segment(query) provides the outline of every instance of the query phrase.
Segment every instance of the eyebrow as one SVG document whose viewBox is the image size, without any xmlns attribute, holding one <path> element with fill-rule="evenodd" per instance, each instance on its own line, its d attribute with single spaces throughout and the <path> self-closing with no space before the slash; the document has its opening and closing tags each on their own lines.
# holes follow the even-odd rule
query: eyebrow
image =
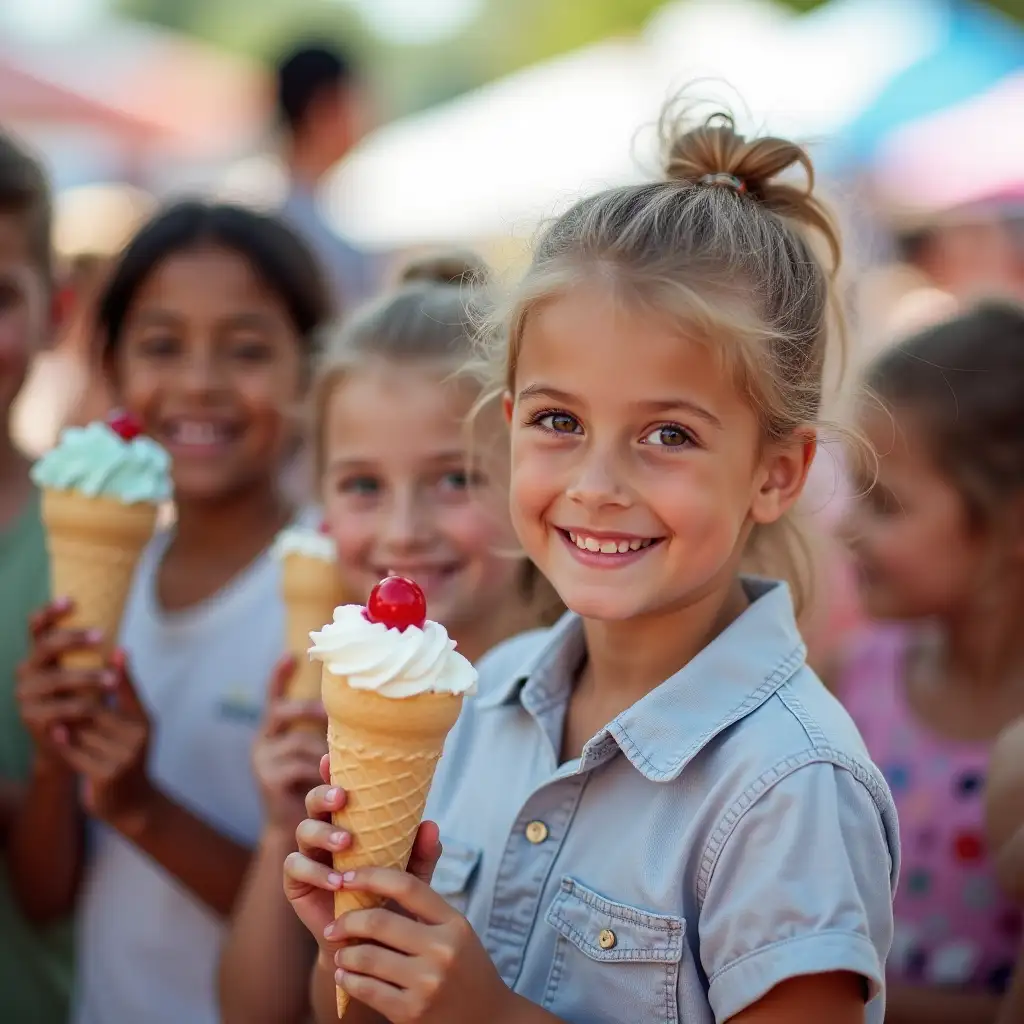
<svg viewBox="0 0 1024 1024">
<path fill-rule="evenodd" d="M 138 313 L 134 319 L 138 325 L 177 325 L 183 322 L 185 318 L 179 314 L 169 310 L 159 309 L 144 309 Z M 267 329 L 273 322 L 271 317 L 262 313 L 244 312 L 230 315 L 224 318 L 224 323 L 233 328 L 244 328 Z"/>
<path fill-rule="evenodd" d="M 360 469 L 367 470 L 376 469 L 378 465 L 377 460 L 359 457 L 335 458 L 329 463 L 329 468 L 336 470 L 347 470 Z M 439 465 L 455 463 L 466 463 L 467 453 L 464 449 L 436 453 L 427 457 L 424 461 L 432 465 Z"/>
<path fill-rule="evenodd" d="M 664 413 L 683 410 L 697 416 L 716 428 L 721 428 L 722 424 L 720 419 L 700 404 L 681 398 L 646 401 L 639 403 L 645 410 L 656 413 Z M 532 397 L 545 397 L 551 400 L 569 405 L 580 404 L 580 399 L 570 393 L 542 384 L 530 384 L 518 393 L 518 399 L 521 400 Z"/>
</svg>

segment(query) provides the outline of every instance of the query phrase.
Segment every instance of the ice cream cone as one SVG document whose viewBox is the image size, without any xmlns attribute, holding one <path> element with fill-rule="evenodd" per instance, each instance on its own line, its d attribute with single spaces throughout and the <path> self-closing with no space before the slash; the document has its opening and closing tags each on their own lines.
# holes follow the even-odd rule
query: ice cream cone
<svg viewBox="0 0 1024 1024">
<path fill-rule="evenodd" d="M 332 784 L 346 789 L 346 807 L 332 815 L 334 824 L 353 836 L 351 848 L 333 854 L 334 869 L 340 873 L 368 864 L 405 870 L 445 738 L 458 718 L 463 697 L 448 693 L 424 693 L 397 700 L 366 690 L 357 690 L 325 668 L 323 672 L 323 697 L 329 718 L 328 737 Z M 335 915 L 379 904 L 379 898 L 369 893 L 343 890 L 335 893 Z M 338 1017 L 342 1018 L 349 1002 L 348 994 L 339 987 L 337 991 Z"/>
<path fill-rule="evenodd" d="M 282 593 L 286 610 L 287 649 L 296 660 L 296 667 L 285 694 L 292 700 L 315 701 L 321 698 L 321 663 L 309 660 L 310 631 L 320 629 L 324 622 L 330 621 L 335 607 L 343 601 L 336 563 L 290 551 L 282 560 Z"/>
<path fill-rule="evenodd" d="M 53 596 L 69 596 L 75 603 L 74 612 L 63 623 L 70 628 L 100 628 L 104 636 L 102 648 L 69 652 L 63 656 L 63 664 L 81 668 L 95 668 L 100 666 L 116 644 L 119 626 L 137 560 L 153 533 L 157 515 L 157 505 L 146 502 L 127 504 L 108 497 L 92 497 L 78 491 L 43 488 L 42 512 L 47 534 Z"/>
</svg>

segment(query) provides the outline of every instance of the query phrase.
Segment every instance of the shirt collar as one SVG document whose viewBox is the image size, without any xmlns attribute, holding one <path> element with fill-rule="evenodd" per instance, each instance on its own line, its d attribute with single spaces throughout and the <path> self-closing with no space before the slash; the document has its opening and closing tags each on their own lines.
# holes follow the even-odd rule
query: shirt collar
<svg viewBox="0 0 1024 1024">
<path fill-rule="evenodd" d="M 731 625 L 678 672 L 610 722 L 587 746 L 600 749 L 610 736 L 637 770 L 653 781 L 669 781 L 679 776 L 686 765 L 712 738 L 768 700 L 805 663 L 806 651 L 796 623 L 789 588 L 783 583 L 746 578 L 744 584 L 752 603 Z M 569 612 L 553 628 L 541 649 L 480 699 L 481 707 L 496 706 L 528 699 L 533 711 L 567 698 L 568 684 L 578 669 L 584 650 L 581 619 Z"/>
</svg>

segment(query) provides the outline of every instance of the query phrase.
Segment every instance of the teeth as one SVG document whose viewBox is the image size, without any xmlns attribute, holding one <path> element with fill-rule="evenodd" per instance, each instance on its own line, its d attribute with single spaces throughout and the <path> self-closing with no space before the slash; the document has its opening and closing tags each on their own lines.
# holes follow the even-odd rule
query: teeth
<svg viewBox="0 0 1024 1024">
<path fill-rule="evenodd" d="M 580 549 L 596 553 L 609 554 L 615 554 L 626 553 L 648 547 L 653 543 L 653 539 L 637 539 L 616 541 L 612 540 L 601 540 L 591 537 L 569 532 L 570 539 Z"/>
<path fill-rule="evenodd" d="M 217 426 L 209 423 L 186 422 L 178 424 L 174 431 L 177 440 L 180 444 L 203 446 L 216 444 L 222 440 L 224 432 Z"/>
</svg>

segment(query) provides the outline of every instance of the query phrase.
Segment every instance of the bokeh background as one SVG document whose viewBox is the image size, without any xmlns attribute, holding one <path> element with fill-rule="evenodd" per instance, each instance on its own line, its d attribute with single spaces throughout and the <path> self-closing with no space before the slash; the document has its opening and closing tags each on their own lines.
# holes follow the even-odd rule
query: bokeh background
<svg viewBox="0 0 1024 1024">
<path fill-rule="evenodd" d="M 789 133 L 808 143 L 846 231 L 847 289 L 857 354 L 983 293 L 1024 296 L 1024 0 L 830 0 L 824 3 L 759 0 L 172 0 L 0 0 L 0 121 L 43 152 L 57 187 L 56 238 L 67 310 L 57 348 L 40 361 L 19 413 L 19 431 L 29 451 L 42 451 L 89 389 L 87 299 L 105 261 L 156 203 L 178 194 L 204 192 L 273 208 L 284 190 L 273 114 L 272 69 L 281 51 L 297 40 L 320 38 L 338 43 L 358 62 L 367 95 L 362 142 L 324 179 L 319 200 L 329 225 L 355 245 L 389 260 L 426 246 L 473 245 L 498 265 L 515 266 L 538 222 L 593 188 L 649 176 L 655 167 L 657 114 L 665 99 L 682 88 L 697 106 L 725 103 L 744 127 Z"/>
</svg>

